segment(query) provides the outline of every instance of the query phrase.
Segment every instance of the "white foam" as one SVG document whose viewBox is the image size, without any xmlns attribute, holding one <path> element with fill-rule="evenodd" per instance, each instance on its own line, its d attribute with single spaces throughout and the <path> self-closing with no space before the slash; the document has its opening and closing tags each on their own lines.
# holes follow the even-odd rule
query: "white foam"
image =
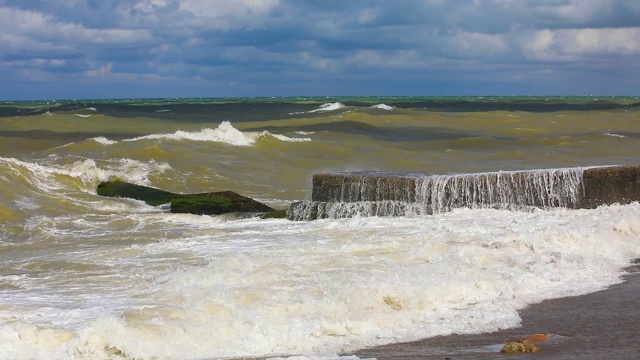
<svg viewBox="0 0 640 360">
<path fill-rule="evenodd" d="M 527 213 L 496 210 L 457 209 L 450 213 L 426 217 L 364 218 L 308 222 L 291 222 L 283 220 L 242 220 L 230 222 L 190 215 L 150 214 L 142 229 L 147 236 L 159 225 L 168 241 L 154 242 L 117 253 L 93 253 L 92 262 L 108 261 L 133 269 L 115 284 L 95 284 L 132 299 L 120 316 L 96 312 L 99 307 L 106 309 L 127 305 L 126 299 L 94 296 L 94 308 L 66 313 L 66 318 L 95 316 L 95 321 L 84 320 L 72 328 L 58 323 L 53 311 L 29 318 L 75 334 L 73 340 L 60 345 L 80 358 L 104 357 L 107 348 L 133 358 L 162 358 L 166 359 L 301 355 L 320 360 L 371 345 L 456 333 L 477 333 L 519 325 L 518 309 L 545 299 L 593 292 L 619 281 L 620 270 L 633 258 L 640 256 L 640 203 L 631 205 L 603 207 L 593 210 L 556 210 Z M 26 340 L 10 336 L 0 340 L 1 349 L 18 349 Z M 142 273 L 147 281 L 129 281 Z M 51 297 L 47 305 L 56 308 L 56 299 Z M 178 259 L 199 259 L 197 265 Z M 51 355 L 54 350 L 47 348 L 45 353 Z"/>
<path fill-rule="evenodd" d="M 5 166 L 15 174 L 19 174 L 37 189 L 43 191 L 52 191 L 67 188 L 55 177 L 60 175 L 78 179 L 93 192 L 97 183 L 115 178 L 125 181 L 140 184 L 149 184 L 149 176 L 167 171 L 172 168 L 167 164 L 151 160 L 147 162 L 124 158 L 120 159 L 112 159 L 100 166 L 92 159 L 79 160 L 70 164 L 59 165 L 53 164 L 46 165 L 38 163 L 27 162 L 12 158 L 0 158 L 0 165 Z"/>
<path fill-rule="evenodd" d="M 91 116 L 91 114 L 73 114 L 79 117 L 86 118 L 87 118 Z"/>
<path fill-rule="evenodd" d="M 614 133 L 604 133 L 605 136 L 617 137 L 621 138 L 625 138 L 626 136 Z"/>
<path fill-rule="evenodd" d="M 317 109 L 308 112 L 311 112 L 309 113 L 334 111 L 342 108 L 346 106 L 345 105 L 339 102 L 336 102 L 332 103 L 326 103 L 322 105 Z"/>
<path fill-rule="evenodd" d="M 135 141 L 149 139 L 162 139 L 181 140 L 204 141 L 222 142 L 240 146 L 249 146 L 253 144 L 261 134 L 259 133 L 249 133 L 245 134 L 233 127 L 230 122 L 224 121 L 215 129 L 205 128 L 200 131 L 194 132 L 179 130 L 172 134 L 153 134 L 126 140 L 124 141 Z"/>
<path fill-rule="evenodd" d="M 94 141 L 106 146 L 109 145 L 113 145 L 118 143 L 117 141 L 111 140 L 101 136 L 102 137 L 95 137 L 90 139 Z"/>
<path fill-rule="evenodd" d="M 376 105 L 370 107 L 372 108 L 376 108 L 378 109 L 390 111 L 394 109 L 394 107 L 381 103 L 382 104 L 378 104 Z"/>
<path fill-rule="evenodd" d="M 456 333 L 476 333 L 517 326 L 520 321 L 517 310 L 544 299 L 582 294 L 619 282 L 621 269 L 640 254 L 640 203 L 585 210 L 556 209 L 529 213 L 489 209 L 457 209 L 445 214 L 391 218 L 360 218 L 306 222 L 247 219 L 233 221 L 198 215 L 154 213 L 67 214 L 63 216 L 31 216 L 22 230 L 26 239 L 40 233 L 42 246 L 63 246 L 27 252 L 19 269 L 29 269 L 22 264 L 43 264 L 36 276 L 15 274 L 3 280 L 19 289 L 0 289 L 0 358 L 51 359 L 151 358 L 182 359 L 238 357 L 276 357 L 294 354 L 300 359 L 358 359 L 335 355 L 374 345 Z M 66 165 L 44 165 L 0 158 L 0 165 L 9 167 L 5 173 L 24 172 L 44 183 L 59 175 L 92 181 L 114 171 L 147 167 L 143 174 L 161 170 L 159 164 L 125 160 L 97 165 L 90 159 Z M 47 271 L 47 265 L 59 262 L 66 265 Z"/>
<path fill-rule="evenodd" d="M 463 210 L 431 218 L 360 219 L 299 224 L 279 223 L 278 230 L 266 230 L 274 225 L 243 223 L 241 232 L 227 239 L 224 247 L 203 240 L 193 249 L 203 254 L 216 248 L 206 266 L 189 268 L 160 277 L 154 288 L 158 301 L 175 305 L 159 312 L 154 321 L 185 335 L 184 343 L 173 343 L 177 355 L 194 341 L 201 345 L 203 357 L 262 355 L 275 353 L 306 354 L 334 352 L 377 344 L 387 339 L 406 339 L 443 334 L 487 331 L 519 325 L 518 309 L 546 298 L 573 295 L 598 290 L 618 280 L 619 270 L 640 250 L 637 236 L 639 204 L 581 211 L 562 210 L 527 214 L 492 210 Z M 214 329 L 219 340 L 212 340 L 210 329 Z M 614 239 L 605 247 L 601 238 Z M 250 345 L 250 353 L 237 351 Z"/>
<path fill-rule="evenodd" d="M 260 139 L 268 137 L 272 137 L 281 141 L 290 142 L 299 142 L 312 141 L 308 138 L 293 138 L 278 134 L 272 134 L 266 131 L 260 132 L 243 132 L 233 127 L 230 122 L 224 121 L 215 129 L 207 128 L 194 132 L 179 130 L 172 134 L 155 134 L 124 140 L 125 141 L 135 141 L 151 139 L 164 139 L 179 140 L 202 141 L 207 141 L 225 143 L 236 146 L 250 146 Z"/>
<path fill-rule="evenodd" d="M 277 139 L 281 141 L 288 142 L 307 142 L 312 140 L 309 138 L 294 138 L 288 137 L 284 135 L 278 134 L 268 134 L 270 135 Z"/>
</svg>

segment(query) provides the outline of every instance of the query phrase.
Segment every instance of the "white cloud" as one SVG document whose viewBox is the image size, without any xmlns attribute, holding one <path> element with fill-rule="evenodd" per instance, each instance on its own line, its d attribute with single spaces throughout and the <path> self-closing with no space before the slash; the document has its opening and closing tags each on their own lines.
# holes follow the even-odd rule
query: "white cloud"
<svg viewBox="0 0 640 360">
<path fill-rule="evenodd" d="M 151 39 L 151 33 L 147 30 L 113 29 L 95 29 L 87 28 L 80 24 L 56 21 L 52 15 L 31 11 L 5 7 L 0 9 L 0 32 L 14 35 L 14 38 L 33 39 L 30 41 L 39 43 L 48 42 L 60 44 L 66 42 L 77 42 L 93 44 L 120 43 L 129 43 L 133 42 L 146 41 Z"/>
<path fill-rule="evenodd" d="M 583 58 L 597 56 L 611 56 L 640 55 L 640 26 L 631 28 L 578 29 L 551 30 L 547 29 L 536 32 L 525 41 L 522 50 L 526 57 L 533 60 L 557 60 L 562 61 L 569 60 L 573 61 Z"/>
<path fill-rule="evenodd" d="M 380 14 L 380 9 L 366 8 L 359 12 L 358 17 L 358 23 L 363 24 L 367 24 L 371 23 L 376 20 L 379 16 Z"/>
<path fill-rule="evenodd" d="M 50 59 L 34 58 L 36 59 L 23 60 L 9 61 L 0 63 L 1 67 L 29 67 L 33 68 L 54 67 L 60 67 L 66 65 L 66 60 L 62 59 Z"/>
<path fill-rule="evenodd" d="M 73 51 L 73 47 L 66 44 L 55 44 L 51 42 L 43 41 L 22 35 L 4 34 L 0 34 L 0 44 L 2 44 L 4 54 L 31 52 L 44 53 L 61 53 Z"/>
<path fill-rule="evenodd" d="M 556 56 L 553 52 L 552 48 L 554 41 L 555 33 L 548 29 L 535 32 L 527 39 L 523 41 L 522 50 L 525 56 L 530 59 L 537 60 L 550 60 Z"/>
<path fill-rule="evenodd" d="M 486 34 L 474 32 L 460 32 L 446 39 L 446 44 L 444 47 L 444 53 L 457 57 L 466 58 L 480 58 L 491 57 L 504 52 L 510 47 L 501 35 Z"/>
<path fill-rule="evenodd" d="M 179 9 L 190 13 L 197 18 L 203 18 L 208 19 L 206 23 L 200 22 L 200 25 L 205 27 L 226 30 L 237 28 L 260 28 L 263 24 L 264 18 L 269 12 L 280 4 L 280 0 L 210 0 L 206 1 L 198 0 L 183 0 L 179 2 Z"/>
<path fill-rule="evenodd" d="M 166 0 L 142 0 L 133 6 L 133 10 L 134 9 L 143 13 L 152 13 L 157 9 L 166 7 L 168 4 Z"/>
<path fill-rule="evenodd" d="M 640 0 L 404 0 L 395 2 L 384 0 L 350 0 L 330 2 L 311 0 L 49 0 L 44 1 L 0 0 L 0 60 L 17 80 L 21 69 L 32 78 L 43 78 L 46 73 L 57 79 L 79 79 L 84 76 L 103 77 L 100 81 L 139 78 L 140 82 L 160 75 L 186 79 L 200 75 L 206 80 L 223 78 L 246 82 L 245 89 L 260 82 L 296 83 L 296 78 L 321 79 L 327 74 L 346 81 L 357 78 L 398 79 L 404 74 L 431 73 L 448 80 L 464 72 L 495 80 L 495 74 L 505 71 L 505 79 L 518 77 L 513 73 L 542 75 L 534 69 L 577 68 L 592 69 L 600 65 L 602 74 L 615 70 L 628 75 L 640 58 Z"/>
<path fill-rule="evenodd" d="M 552 5 L 542 8 L 552 14 L 556 14 L 560 18 L 570 20 L 581 23 L 584 23 L 599 17 L 612 12 L 615 1 L 607 0 L 571 0 L 568 4 L 557 6 Z"/>
<path fill-rule="evenodd" d="M 564 47 L 565 53 L 580 55 L 636 55 L 640 54 L 640 27 L 634 28 L 618 28 L 596 29 L 581 29 L 560 31 L 558 35 L 559 41 Z"/>
<path fill-rule="evenodd" d="M 85 76 L 90 77 L 104 78 L 106 75 L 110 74 L 113 67 L 113 63 L 109 63 L 104 65 L 97 69 L 85 71 Z"/>
<path fill-rule="evenodd" d="M 30 62 L 32 66 L 39 67 L 58 67 L 66 65 L 66 60 L 62 59 L 46 59 L 39 58 L 35 59 L 32 59 Z"/>
</svg>

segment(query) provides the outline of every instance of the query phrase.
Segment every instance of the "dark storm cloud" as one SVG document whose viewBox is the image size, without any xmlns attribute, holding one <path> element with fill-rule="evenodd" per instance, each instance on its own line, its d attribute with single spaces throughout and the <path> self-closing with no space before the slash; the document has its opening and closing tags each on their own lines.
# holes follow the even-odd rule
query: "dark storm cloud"
<svg viewBox="0 0 640 360">
<path fill-rule="evenodd" d="M 572 93 L 637 94 L 640 57 L 640 1 L 606 0 L 402 0 L 393 2 L 374 0 L 328 1 L 306 0 L 34 0 L 30 1 L 0 0 L 0 98 L 82 96 L 88 87 L 99 97 L 161 96 L 319 95 L 418 94 Z M 47 94 L 59 84 L 65 84 L 62 90 Z"/>
</svg>

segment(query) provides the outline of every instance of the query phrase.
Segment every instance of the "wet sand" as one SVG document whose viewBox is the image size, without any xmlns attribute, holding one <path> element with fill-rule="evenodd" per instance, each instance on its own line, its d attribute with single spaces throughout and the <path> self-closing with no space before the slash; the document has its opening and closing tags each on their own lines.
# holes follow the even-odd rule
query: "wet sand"
<svg viewBox="0 0 640 360">
<path fill-rule="evenodd" d="M 636 260 L 633 265 L 626 270 L 629 274 L 623 277 L 625 281 L 600 292 L 580 296 L 549 300 L 529 307 L 520 312 L 522 323 L 521 327 L 487 334 L 442 336 L 409 343 L 394 344 L 366 349 L 356 352 L 360 358 L 393 359 L 441 359 L 461 360 L 484 359 L 585 359 L 589 360 L 602 359 L 640 359 L 640 261 Z M 524 354 L 501 354 L 500 350 L 505 343 L 514 338 L 527 337 L 539 333 L 550 333 L 555 335 L 543 342 L 536 343 L 540 348 L 539 352 Z"/>
</svg>

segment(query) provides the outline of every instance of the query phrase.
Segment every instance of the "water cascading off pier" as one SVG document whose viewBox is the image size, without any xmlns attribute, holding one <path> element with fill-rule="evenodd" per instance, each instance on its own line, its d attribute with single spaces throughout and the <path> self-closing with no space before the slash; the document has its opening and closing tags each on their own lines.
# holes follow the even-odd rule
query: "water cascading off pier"
<svg viewBox="0 0 640 360">
<path fill-rule="evenodd" d="M 520 210 L 543 209 L 559 207 L 572 208 L 594 208 L 600 205 L 640 201 L 640 165 L 588 167 L 572 168 L 442 175 L 421 173 L 377 172 L 339 173 L 314 175 L 311 201 L 296 202 L 287 210 L 287 218 L 294 220 L 309 220 L 327 218 L 341 218 L 359 216 L 397 216 L 437 214 L 457 208 L 486 208 Z"/>
</svg>

